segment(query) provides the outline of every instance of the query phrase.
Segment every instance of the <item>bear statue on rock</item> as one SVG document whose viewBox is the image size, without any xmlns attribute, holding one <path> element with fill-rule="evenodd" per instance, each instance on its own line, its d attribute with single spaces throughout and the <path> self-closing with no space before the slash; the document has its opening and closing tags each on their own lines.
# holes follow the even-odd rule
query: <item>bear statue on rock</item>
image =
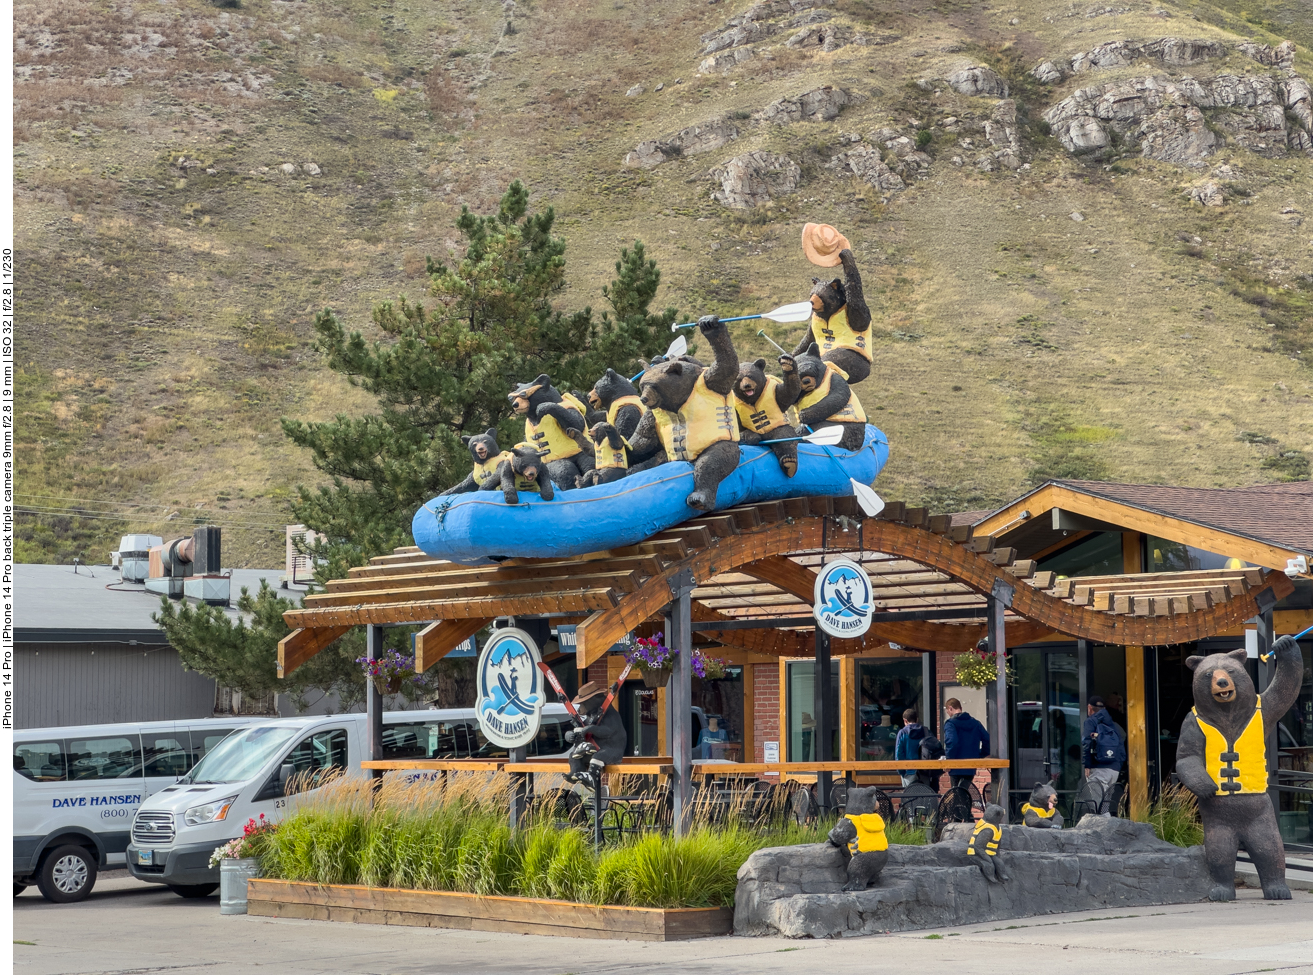
<svg viewBox="0 0 1313 975">
<path fill-rule="evenodd" d="M 476 491 L 483 487 L 487 481 L 495 475 L 502 461 L 510 459 L 510 451 L 502 451 L 498 446 L 495 428 L 489 428 L 486 433 L 472 436 L 462 436 L 461 440 L 469 450 L 473 461 L 472 471 L 466 478 L 454 486 L 442 492 L 440 496 L 452 495 Z"/>
<path fill-rule="evenodd" d="M 871 372 L 870 328 L 871 316 L 864 298 L 861 277 L 851 249 L 844 247 L 839 254 L 846 280 L 834 279 L 827 283 L 814 278 L 811 299 L 813 309 L 810 330 L 802 339 L 794 352 L 795 357 L 803 355 L 814 341 L 820 349 L 819 357 L 841 369 L 853 384 L 864 381 Z"/>
<path fill-rule="evenodd" d="M 1051 784 L 1042 782 L 1035 785 L 1027 802 L 1021 806 L 1024 825 L 1031 828 L 1062 829 L 1065 822 L 1061 812 L 1056 808 L 1057 796 L 1056 790 Z"/>
<path fill-rule="evenodd" d="M 606 765 L 620 764 L 626 750 L 627 736 L 621 716 L 615 708 L 608 706 L 604 713 L 600 710 L 606 699 L 607 686 L 597 681 L 590 681 L 579 688 L 573 703 L 584 725 L 570 728 L 565 735 L 566 741 L 574 746 L 569 755 L 570 772 L 565 776 L 567 781 L 582 784 L 590 788 L 595 786 Z"/>
<path fill-rule="evenodd" d="M 641 400 L 650 411 L 643 415 L 633 436 L 629 438 L 632 454 L 645 460 L 664 451 L 664 460 L 693 462 L 694 489 L 685 500 L 689 506 L 707 513 L 715 509 L 717 489 L 721 481 L 737 468 L 739 457 L 739 432 L 732 394 L 739 369 L 738 358 L 727 329 L 715 315 L 699 319 L 698 327 L 709 342 L 716 356 L 706 368 L 684 356 L 651 365 L 640 378 Z"/>
<path fill-rule="evenodd" d="M 848 789 L 845 814 L 828 834 L 828 842 L 844 851 L 847 862 L 846 872 L 848 880 L 842 890 L 861 891 L 876 883 L 889 858 L 885 819 L 877 812 L 879 788 L 855 788 Z"/>
<path fill-rule="evenodd" d="M 802 424 L 814 431 L 824 426 L 839 425 L 845 430 L 839 445 L 848 450 L 858 450 L 864 445 L 866 430 L 866 415 L 859 400 L 848 384 L 845 373 L 833 363 L 824 361 L 818 354 L 818 347 L 813 343 L 806 354 L 797 356 L 796 361 L 802 395 L 797 405 L 799 419 Z"/>
<path fill-rule="evenodd" d="M 983 818 L 976 823 L 968 844 L 967 855 L 974 858 L 974 862 L 988 883 L 1002 883 L 1011 879 L 1007 871 L 1003 860 L 998 853 L 1006 818 L 1006 812 L 1002 806 L 991 803 L 985 807 Z"/>
<path fill-rule="evenodd" d="M 614 426 L 622 438 L 628 438 L 634 433 L 644 410 L 637 388 L 629 380 L 615 372 L 613 368 L 607 368 L 603 376 L 599 378 L 588 394 L 588 404 L 592 408 L 588 416 L 589 427 L 604 422 Z"/>
<path fill-rule="evenodd" d="M 487 479 L 481 487 L 481 491 L 501 490 L 506 504 L 513 505 L 519 503 L 518 491 L 526 491 L 540 494 L 544 500 L 553 500 L 554 495 L 551 478 L 547 476 L 537 449 L 529 443 L 521 443 L 505 453 L 497 468 L 495 475 Z"/>
<path fill-rule="evenodd" d="M 1255 866 L 1265 899 L 1291 899 L 1286 883 L 1284 847 L 1268 789 L 1267 741 L 1271 732 L 1297 699 L 1303 678 L 1302 656 L 1297 642 L 1287 635 L 1274 643 L 1276 673 L 1261 697 L 1245 668 L 1246 650 L 1189 657 L 1185 665 L 1193 671 L 1194 708 L 1183 721 L 1178 743 L 1176 771 L 1180 782 L 1197 797 L 1204 834 L 1205 855 L 1212 880 L 1211 901 L 1229 901 L 1235 899 L 1234 874 L 1238 846 L 1242 843 Z"/>
<path fill-rule="evenodd" d="M 734 396 L 740 431 L 740 442 L 751 445 L 766 440 L 796 437 L 797 412 L 794 406 L 802 393 L 794 356 L 785 354 L 778 357 L 783 379 L 765 375 L 765 358 L 740 365 L 734 389 Z M 798 463 L 796 441 L 770 445 L 785 474 L 790 478 L 796 474 Z"/>
<path fill-rule="evenodd" d="M 579 477 L 592 468 L 594 459 L 571 432 L 582 432 L 585 428 L 585 407 L 571 394 L 562 394 L 553 386 L 547 374 L 540 374 L 533 382 L 520 384 L 508 396 L 515 413 L 525 418 L 525 441 L 537 447 L 548 474 L 558 487 L 565 491 L 575 488 Z"/>
</svg>

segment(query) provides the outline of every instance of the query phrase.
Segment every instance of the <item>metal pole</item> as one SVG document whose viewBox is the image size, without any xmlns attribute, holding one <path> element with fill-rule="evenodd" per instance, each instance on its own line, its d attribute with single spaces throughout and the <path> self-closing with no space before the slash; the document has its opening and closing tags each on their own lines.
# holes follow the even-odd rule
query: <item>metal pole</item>
<svg viewBox="0 0 1313 975">
<path fill-rule="evenodd" d="M 691 592 L 694 587 L 691 571 L 685 570 L 672 581 L 672 620 L 674 632 L 674 646 L 679 650 L 674 659 L 674 666 L 668 688 L 668 696 L 671 700 L 672 744 L 672 758 L 674 766 L 674 832 L 676 836 L 683 836 L 689 829 L 692 800 L 691 684 L 692 668 Z"/>
<path fill-rule="evenodd" d="M 666 719 L 661 754 L 666 755 L 674 755 L 673 732 L 675 726 L 674 695 L 668 684 L 664 695 Z M 668 606 L 663 615 L 663 627 L 664 643 L 666 647 L 675 647 L 675 630 L 672 618 L 673 606 Z"/>
<path fill-rule="evenodd" d="M 510 826 L 512 830 L 519 829 L 527 815 L 528 808 L 530 775 L 523 773 L 512 773 L 511 778 L 511 787 L 509 817 Z M 524 745 L 516 748 L 508 749 L 508 760 L 512 763 L 521 763 L 526 761 L 527 749 Z"/>
<path fill-rule="evenodd" d="M 383 705 L 382 696 L 373 680 L 368 680 L 367 684 L 366 703 L 366 755 L 371 760 L 379 760 L 383 759 L 382 724 Z M 382 653 L 383 626 L 371 623 L 367 628 L 367 659 L 378 660 Z M 370 773 L 372 779 L 381 779 L 384 771 L 371 768 Z"/>
<path fill-rule="evenodd" d="M 1010 753 L 1008 734 L 1008 723 L 1009 715 L 1006 666 L 1007 647 L 1005 632 L 1005 611 L 1012 601 L 1016 589 L 1001 580 L 996 580 L 989 600 L 989 633 L 991 650 L 997 653 L 996 714 L 996 733 L 993 741 L 995 757 L 1010 760 Z M 1010 816 L 1010 768 L 999 769 L 998 782 L 998 795 L 1001 799 L 1000 803 Z"/>
<path fill-rule="evenodd" d="M 833 759 L 831 743 L 835 716 L 832 711 L 831 656 L 831 636 L 817 627 L 815 631 L 814 692 L 813 712 L 814 716 L 814 752 L 816 762 L 827 762 Z M 831 798 L 832 771 L 826 770 L 817 773 L 817 802 L 823 813 L 828 812 Z"/>
<path fill-rule="evenodd" d="M 1262 657 L 1270 652 L 1275 641 L 1273 610 L 1269 607 L 1254 619 L 1256 626 L 1259 658 L 1257 662 L 1258 679 L 1257 684 L 1261 689 L 1260 695 L 1275 676 L 1276 661 L 1265 662 Z M 1278 787 L 1277 762 L 1279 745 L 1277 725 L 1274 721 L 1266 741 L 1266 752 L 1269 786 L 1268 790 L 1278 821 L 1280 817 L 1280 793 Z"/>
</svg>

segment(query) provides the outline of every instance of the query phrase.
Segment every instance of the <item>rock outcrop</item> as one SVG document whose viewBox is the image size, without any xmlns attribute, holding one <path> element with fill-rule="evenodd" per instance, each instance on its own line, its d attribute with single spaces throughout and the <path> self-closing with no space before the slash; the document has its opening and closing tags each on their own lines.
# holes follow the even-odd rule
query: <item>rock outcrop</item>
<svg viewBox="0 0 1313 975">
<path fill-rule="evenodd" d="M 1292 41 L 1284 41 L 1274 49 L 1269 45 L 1246 41 L 1237 45 L 1238 50 L 1259 63 L 1268 66 L 1284 68 L 1288 69 L 1292 67 L 1297 46 Z"/>
<path fill-rule="evenodd" d="M 709 175 L 719 184 L 719 189 L 713 191 L 712 198 L 728 207 L 740 209 L 759 206 L 776 197 L 794 192 L 801 182 L 801 169 L 794 161 L 783 155 L 759 150 L 740 155 L 711 170 Z"/>
<path fill-rule="evenodd" d="M 684 155 L 696 155 L 718 149 L 739 136 L 738 128 L 727 119 L 721 119 L 686 128 L 661 140 L 651 140 L 640 143 L 625 157 L 624 164 L 628 168 L 651 169 L 673 158 Z"/>
<path fill-rule="evenodd" d="M 853 103 L 855 99 L 849 92 L 827 85 L 790 98 L 781 98 L 767 106 L 759 115 L 762 120 L 778 124 L 802 121 L 831 121 L 838 117 L 843 108 Z"/>
<path fill-rule="evenodd" d="M 838 154 L 832 159 L 829 165 L 841 173 L 851 173 L 870 185 L 880 190 L 886 199 L 906 189 L 906 185 L 901 176 L 886 165 L 879 150 L 865 146 Z"/>
<path fill-rule="evenodd" d="M 1141 60 L 1152 60 L 1164 65 L 1174 67 L 1189 66 L 1225 56 L 1228 50 L 1223 43 L 1202 39 L 1186 39 L 1170 36 L 1149 41 L 1117 40 L 1107 42 L 1067 57 L 1044 60 L 1031 71 L 1032 75 L 1042 83 L 1055 84 L 1076 73 L 1127 66 Z"/>
<path fill-rule="evenodd" d="M 995 165 L 1011 170 L 1018 170 L 1023 164 L 1016 109 L 1016 102 L 1012 99 L 1003 99 L 996 105 L 984 127 L 986 139 L 993 148 L 992 157 Z M 978 168 L 985 168 L 977 161 Z"/>
<path fill-rule="evenodd" d="M 945 79 L 949 86 L 959 93 L 970 96 L 1004 98 L 1008 97 L 1009 91 L 1006 82 L 994 71 L 987 67 L 978 65 L 965 68 L 952 73 Z"/>
<path fill-rule="evenodd" d="M 735 909 L 735 934 L 830 938 L 1009 919 L 1060 912 L 1203 901 L 1211 887 L 1201 847 L 1182 849 L 1157 839 L 1150 825 L 1089 816 L 1073 829 L 1058 831 L 1005 826 L 999 850 L 1012 879 L 1002 884 L 989 884 L 965 853 L 972 826 L 963 824 L 947 827 L 943 841 L 929 846 L 891 846 L 879 886 L 860 892 L 841 891 L 846 879 L 843 852 L 825 843 L 756 851 L 739 870 Z"/>
<path fill-rule="evenodd" d="M 702 54 L 712 55 L 763 41 L 787 30 L 804 29 L 796 34 L 804 39 L 797 43 L 804 43 L 810 24 L 823 22 L 830 15 L 819 12 L 819 8 L 831 6 L 835 0 L 762 0 L 738 15 L 729 19 L 719 28 L 701 35 Z M 723 71 L 746 59 L 738 58 L 734 60 L 721 59 L 711 64 L 710 71 Z M 708 61 L 704 60 L 699 69 L 708 74 Z M 852 30 L 845 28 L 850 41 Z M 835 31 L 831 28 L 830 35 L 835 37 Z M 792 37 L 789 43 L 796 47 Z M 794 15 L 786 21 L 779 20 Z"/>
</svg>

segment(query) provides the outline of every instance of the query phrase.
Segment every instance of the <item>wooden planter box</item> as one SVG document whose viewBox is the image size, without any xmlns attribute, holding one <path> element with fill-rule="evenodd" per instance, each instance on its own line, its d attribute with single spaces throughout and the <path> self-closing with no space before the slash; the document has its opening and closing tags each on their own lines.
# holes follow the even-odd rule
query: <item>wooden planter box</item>
<svg viewBox="0 0 1313 975">
<path fill-rule="evenodd" d="M 682 940 L 732 934 L 733 908 L 664 909 L 594 905 L 563 901 L 504 896 L 485 896 L 463 893 L 380 888 L 351 885 L 323 886 L 310 883 L 265 879 L 249 880 L 247 909 L 249 915 L 414 926 L 586 938 L 654 941 Z"/>
</svg>

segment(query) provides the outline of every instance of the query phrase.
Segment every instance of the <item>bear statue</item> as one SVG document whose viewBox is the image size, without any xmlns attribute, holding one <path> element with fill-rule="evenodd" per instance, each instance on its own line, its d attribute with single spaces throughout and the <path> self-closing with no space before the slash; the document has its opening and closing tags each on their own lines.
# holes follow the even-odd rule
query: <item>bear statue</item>
<svg viewBox="0 0 1313 975">
<path fill-rule="evenodd" d="M 843 370 L 852 384 L 864 381 L 870 374 L 872 358 L 870 347 L 870 312 L 864 299 L 861 277 L 851 249 L 845 247 L 838 253 L 844 269 L 844 280 L 835 279 L 827 283 L 814 278 L 811 299 L 813 310 L 809 332 L 805 334 L 793 354 L 801 357 L 813 342 L 819 347 L 821 358 Z"/>
<path fill-rule="evenodd" d="M 489 428 L 486 433 L 472 436 L 462 436 L 461 440 L 469 450 L 473 461 L 472 471 L 466 478 L 454 486 L 442 492 L 440 496 L 452 495 L 477 491 L 491 478 L 495 475 L 502 461 L 510 459 L 510 452 L 500 450 L 497 441 L 495 428 Z"/>
<path fill-rule="evenodd" d="M 525 441 L 537 447 L 548 474 L 559 488 L 566 490 L 576 488 L 577 480 L 593 466 L 593 457 L 569 431 L 582 432 L 585 428 L 585 407 L 570 393 L 563 394 L 553 387 L 547 374 L 541 374 L 531 382 L 518 385 L 508 396 L 515 413 L 525 418 Z"/>
<path fill-rule="evenodd" d="M 878 787 L 852 788 L 848 790 L 845 814 L 828 834 L 828 842 L 844 851 L 847 862 L 846 869 L 848 880 L 842 889 L 848 891 L 863 891 L 878 881 L 889 857 L 885 821 L 877 811 Z"/>
<path fill-rule="evenodd" d="M 648 407 L 630 441 L 631 455 L 644 460 L 664 452 L 664 460 L 693 462 L 694 490 L 685 498 L 688 506 L 707 513 L 715 509 L 717 489 L 721 481 L 737 468 L 739 457 L 739 432 L 732 394 L 739 368 L 738 357 L 725 325 L 715 316 L 705 316 L 697 323 L 716 355 L 706 368 L 683 356 L 651 365 L 642 375 L 640 385 L 642 402 Z"/>
<path fill-rule="evenodd" d="M 992 803 L 986 805 L 982 819 L 978 821 L 968 842 L 967 855 L 971 856 L 987 882 L 992 883 L 1002 883 L 1011 879 L 1005 868 L 1004 860 L 998 853 L 1006 818 L 1006 812 L 1002 806 Z"/>
<path fill-rule="evenodd" d="M 1276 674 L 1260 696 L 1245 668 L 1245 649 L 1188 658 L 1185 665 L 1193 671 L 1194 708 L 1183 720 L 1177 748 L 1176 773 L 1181 783 L 1197 797 L 1203 829 L 1206 861 L 1214 885 L 1209 896 L 1212 901 L 1234 900 L 1234 867 L 1240 842 L 1255 866 L 1265 899 L 1289 899 L 1284 849 L 1268 788 L 1267 744 L 1269 735 L 1297 698 L 1303 678 L 1302 656 L 1296 641 L 1287 635 L 1274 643 Z"/>
<path fill-rule="evenodd" d="M 518 491 L 538 492 L 544 500 L 553 500 L 554 495 L 551 478 L 546 475 L 538 450 L 530 443 L 520 443 L 506 453 L 505 459 L 501 460 L 494 476 L 487 479 L 481 487 L 482 491 L 502 490 L 505 504 L 519 504 Z"/>
<path fill-rule="evenodd" d="M 818 347 L 813 342 L 806 353 L 795 358 L 802 394 L 797 406 L 800 423 L 814 431 L 824 426 L 839 425 L 844 431 L 840 446 L 848 450 L 857 450 L 864 444 L 866 432 L 866 415 L 859 400 L 848 384 L 845 373 L 833 363 L 824 361 L 819 355 Z"/>
<path fill-rule="evenodd" d="M 735 406 L 740 429 L 740 442 L 752 445 L 762 441 L 798 436 L 796 403 L 802 393 L 794 357 L 786 354 L 778 357 L 783 379 L 765 375 L 766 360 L 762 358 L 740 365 L 734 389 Z M 790 478 L 797 474 L 797 441 L 769 445 L 785 473 Z"/>
<path fill-rule="evenodd" d="M 570 772 L 565 776 L 567 781 L 582 784 L 589 788 L 595 787 L 605 766 L 620 763 L 626 750 L 627 736 L 621 716 L 615 708 L 608 706 L 603 714 L 601 707 L 606 702 L 607 686 L 599 682 L 591 681 L 579 688 L 573 703 L 581 718 L 582 726 L 575 726 L 566 731 L 565 738 L 573 747 L 569 755 Z"/>
<path fill-rule="evenodd" d="M 629 471 L 629 453 L 628 444 L 616 425 L 603 421 L 595 424 L 588 433 L 589 445 L 594 451 L 594 468 L 581 476 L 578 481 L 579 487 L 610 483 L 624 477 Z"/>
<path fill-rule="evenodd" d="M 1062 829 L 1064 824 L 1062 813 L 1056 808 L 1057 796 L 1056 790 L 1051 784 L 1040 782 L 1035 785 L 1027 802 L 1021 806 L 1024 825 L 1031 828 Z"/>
<path fill-rule="evenodd" d="M 637 388 L 627 379 L 621 376 L 611 368 L 607 368 L 603 376 L 599 378 L 587 397 L 589 406 L 593 408 L 588 417 L 590 428 L 603 421 L 615 427 L 622 438 L 628 438 L 634 433 L 644 410 Z"/>
</svg>

